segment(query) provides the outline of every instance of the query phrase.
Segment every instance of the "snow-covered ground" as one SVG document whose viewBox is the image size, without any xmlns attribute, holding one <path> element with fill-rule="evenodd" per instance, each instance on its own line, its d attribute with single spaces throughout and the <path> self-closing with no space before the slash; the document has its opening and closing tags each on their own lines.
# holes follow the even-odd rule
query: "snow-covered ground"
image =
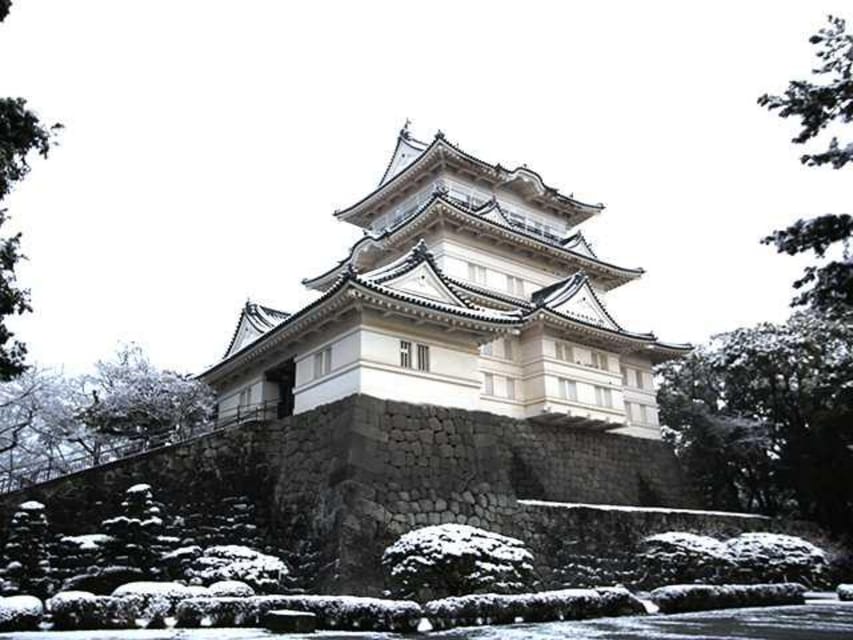
<svg viewBox="0 0 853 640">
<path fill-rule="evenodd" d="M 596 640 L 602 639 L 621 640 L 714 640 L 735 637 L 739 640 L 834 640 L 853 637 L 853 604 L 827 600 L 801 606 L 742 609 L 664 616 L 628 617 L 531 625 L 524 624 L 498 627 L 463 628 L 427 635 L 438 640 Z M 39 632 L 33 633 L 0 634 L 0 640 L 248 640 L 268 639 L 276 636 L 260 629 L 184 629 L 168 631 Z M 320 632 L 310 635 L 287 635 L 295 640 L 318 638 L 325 640 L 398 640 L 412 637 L 398 634 Z"/>
</svg>

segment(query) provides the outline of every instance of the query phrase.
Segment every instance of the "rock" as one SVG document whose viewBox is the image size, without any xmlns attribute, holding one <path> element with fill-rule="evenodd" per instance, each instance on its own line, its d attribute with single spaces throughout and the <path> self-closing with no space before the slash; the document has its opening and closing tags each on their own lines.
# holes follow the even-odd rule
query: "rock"
<svg viewBox="0 0 853 640">
<path fill-rule="evenodd" d="M 839 600 L 844 601 L 853 601 L 853 584 L 840 584 L 837 589 L 837 595 Z"/>
<path fill-rule="evenodd" d="M 316 614 L 302 611 L 284 610 L 274 610 L 266 613 L 263 618 L 263 625 L 267 630 L 278 633 L 313 633 L 316 628 Z"/>
</svg>

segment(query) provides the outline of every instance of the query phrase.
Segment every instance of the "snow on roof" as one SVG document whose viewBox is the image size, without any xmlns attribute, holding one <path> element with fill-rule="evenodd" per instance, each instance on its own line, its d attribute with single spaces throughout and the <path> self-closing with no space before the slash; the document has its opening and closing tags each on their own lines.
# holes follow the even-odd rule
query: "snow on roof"
<svg viewBox="0 0 853 640">
<path fill-rule="evenodd" d="M 289 318 L 292 314 L 247 300 L 242 310 L 233 334 L 225 353 L 225 358 L 250 343 L 255 341 Z"/>
<path fill-rule="evenodd" d="M 621 267 L 598 258 L 581 234 L 577 233 L 564 241 L 553 241 L 529 232 L 524 228 L 512 222 L 496 201 L 491 201 L 476 209 L 468 209 L 439 189 L 428 200 L 404 219 L 378 233 L 369 232 L 353 245 L 348 256 L 320 275 L 302 280 L 307 287 L 320 288 L 326 286 L 349 265 L 355 263 L 362 251 L 370 247 L 382 247 L 406 231 L 417 228 L 418 223 L 428 220 L 430 216 L 448 213 L 467 222 L 480 223 L 481 230 L 520 241 L 526 245 L 570 261 L 586 271 L 608 278 L 612 283 L 607 289 L 640 277 L 645 271 L 641 268 Z"/>
<path fill-rule="evenodd" d="M 432 142 L 428 144 L 413 139 L 405 128 L 400 133 L 392 158 L 377 188 L 359 201 L 347 208 L 336 212 L 335 216 L 344 219 L 353 219 L 365 212 L 370 203 L 403 182 L 402 178 L 420 167 L 427 168 L 431 159 L 442 162 L 452 159 L 461 163 L 497 185 L 518 187 L 533 197 L 550 203 L 558 211 L 579 223 L 604 209 L 604 205 L 586 203 L 561 193 L 555 188 L 546 185 L 539 174 L 525 166 L 510 169 L 484 161 L 449 142 L 441 131 L 437 132 Z"/>
</svg>

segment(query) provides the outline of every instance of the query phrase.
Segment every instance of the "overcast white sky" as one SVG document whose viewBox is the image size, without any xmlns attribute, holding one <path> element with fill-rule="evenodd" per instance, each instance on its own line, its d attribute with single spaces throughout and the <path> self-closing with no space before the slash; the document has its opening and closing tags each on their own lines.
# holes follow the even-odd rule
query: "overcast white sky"
<svg viewBox="0 0 853 640">
<path fill-rule="evenodd" d="M 609 296 L 611 311 L 631 329 L 655 331 L 663 340 L 701 342 L 714 332 L 787 316 L 792 283 L 804 263 L 757 244 L 762 235 L 802 215 L 849 211 L 853 183 L 837 171 L 801 167 L 791 138 L 797 128 L 757 107 L 756 98 L 765 91 L 782 91 L 790 78 L 807 76 L 814 60 L 807 39 L 830 12 L 853 18 L 850 2 L 497 2 L 305 2 L 16 0 L 0 32 L 0 95 L 25 97 L 45 120 L 64 123 L 61 144 L 46 162 L 39 161 L 7 203 L 30 260 L 20 271 L 21 282 L 32 289 L 33 313 L 13 323 L 35 361 L 80 372 L 124 341 L 138 341 L 160 366 L 197 372 L 222 356 L 246 297 L 293 312 L 314 297 L 299 284 L 342 258 L 361 230 L 333 220 L 332 213 L 374 189 L 393 149 L 396 133 L 408 116 L 417 136 L 429 139 L 438 128 L 467 151 L 507 167 L 525 163 L 562 191 L 608 206 L 601 217 L 582 226 L 601 257 L 626 266 L 644 266 L 648 275 Z"/>
</svg>

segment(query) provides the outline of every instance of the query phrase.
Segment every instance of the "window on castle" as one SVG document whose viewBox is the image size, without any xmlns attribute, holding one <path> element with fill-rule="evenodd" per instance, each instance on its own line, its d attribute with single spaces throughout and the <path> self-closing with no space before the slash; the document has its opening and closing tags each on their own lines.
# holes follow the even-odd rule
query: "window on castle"
<svg viewBox="0 0 853 640">
<path fill-rule="evenodd" d="M 524 282 L 522 279 L 509 275 L 506 276 L 507 282 L 507 289 L 508 293 L 521 297 L 525 296 L 524 295 Z"/>
<path fill-rule="evenodd" d="M 605 371 L 609 369 L 608 364 L 608 358 L 606 354 L 601 352 L 596 351 L 592 351 L 592 367 Z"/>
<path fill-rule="evenodd" d="M 252 390 L 251 386 L 250 386 L 240 391 L 238 404 L 241 409 L 248 407 L 251 403 Z"/>
<path fill-rule="evenodd" d="M 469 281 L 480 284 L 486 284 L 486 271 L 485 267 L 472 263 L 468 263 L 468 277 Z"/>
<path fill-rule="evenodd" d="M 417 347 L 417 369 L 421 371 L 430 371 L 430 351 L 428 345 L 418 344 Z"/>
<path fill-rule="evenodd" d="M 561 399 L 572 401 L 577 401 L 577 385 L 576 381 L 563 378 L 558 378 L 559 392 Z"/>
<path fill-rule="evenodd" d="M 404 368 L 412 368 L 412 345 L 410 341 L 400 340 L 400 366 Z"/>
<path fill-rule="evenodd" d="M 607 408 L 612 408 L 613 404 L 612 397 L 612 393 L 610 389 L 603 387 L 595 386 L 595 391 L 596 405 Z"/>
<path fill-rule="evenodd" d="M 629 386 L 629 369 L 623 366 L 620 369 L 622 378 L 622 382 L 623 386 Z"/>
<path fill-rule="evenodd" d="M 490 373 L 484 373 L 484 395 L 494 396 L 494 375 Z"/>
<path fill-rule="evenodd" d="M 503 340 L 504 350 L 504 358 L 508 360 L 514 360 L 515 358 L 514 341 L 510 338 L 506 338 Z"/>
<path fill-rule="evenodd" d="M 555 354 L 557 359 L 562 360 L 568 362 L 573 362 L 573 350 L 571 345 L 561 342 L 556 342 L 555 347 Z"/>
<path fill-rule="evenodd" d="M 328 347 L 315 353 L 313 360 L 313 378 L 317 379 L 331 372 L 331 347 Z"/>
<path fill-rule="evenodd" d="M 506 378 L 506 395 L 508 399 L 515 400 L 516 398 L 516 383 L 515 379 L 511 378 Z"/>
<path fill-rule="evenodd" d="M 487 356 L 493 356 L 494 348 L 492 342 L 484 344 L 481 348 L 481 354 Z"/>
</svg>

